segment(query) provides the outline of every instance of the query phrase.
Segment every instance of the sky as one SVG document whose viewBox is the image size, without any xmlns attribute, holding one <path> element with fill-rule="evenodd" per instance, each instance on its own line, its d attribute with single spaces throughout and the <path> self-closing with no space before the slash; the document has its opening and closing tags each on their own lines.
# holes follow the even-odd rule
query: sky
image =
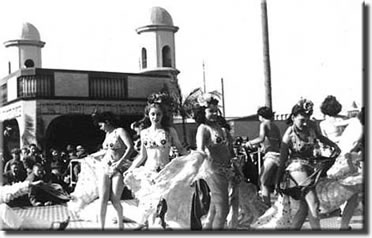
<svg viewBox="0 0 372 238">
<path fill-rule="evenodd" d="M 131 1 L 109 0 L 65 0 L 61 1 L 25 0 L 2 1 L 0 19 L 0 43 L 13 39 L 21 33 L 22 22 L 30 22 L 40 31 L 41 40 L 47 43 L 42 50 L 42 68 L 126 72 L 139 72 L 139 53 L 138 36 L 135 29 L 149 22 L 149 9 L 154 6 L 164 7 L 173 18 L 174 25 L 180 27 L 175 36 L 176 46 L 176 67 L 180 72 L 178 78 L 182 93 L 186 95 L 194 89 L 203 86 L 203 61 L 205 65 L 206 91 L 221 90 L 221 77 L 224 81 L 226 116 L 231 117 L 252 115 L 256 113 L 257 109 L 265 104 L 261 8 L 261 0 L 141 0 Z M 319 106 L 327 95 L 334 95 L 347 110 L 354 100 L 358 106 L 362 106 L 362 0 L 267 0 L 271 69 L 272 101 L 273 109 L 277 114 L 289 113 L 292 106 L 303 96 L 314 101 L 315 117 L 320 118 Z M 6 76 L 7 70 L 6 48 L 0 44 L 0 77 Z"/>
</svg>

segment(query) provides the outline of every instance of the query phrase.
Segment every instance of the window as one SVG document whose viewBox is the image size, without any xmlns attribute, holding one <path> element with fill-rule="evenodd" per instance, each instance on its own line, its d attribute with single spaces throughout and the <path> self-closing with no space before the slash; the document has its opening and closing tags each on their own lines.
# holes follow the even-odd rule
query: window
<svg viewBox="0 0 372 238">
<path fill-rule="evenodd" d="M 0 86 L 0 105 L 4 105 L 7 101 L 7 85 L 6 83 Z"/>
<path fill-rule="evenodd" d="M 142 48 L 141 56 L 142 60 L 142 69 L 148 68 L 147 67 L 147 52 L 145 48 Z"/>
<path fill-rule="evenodd" d="M 24 64 L 25 67 L 27 68 L 31 68 L 35 66 L 34 61 L 30 59 L 27 59 Z"/>
<path fill-rule="evenodd" d="M 163 67 L 172 67 L 172 64 L 171 51 L 169 46 L 164 46 L 162 50 L 162 57 L 163 63 Z"/>
</svg>

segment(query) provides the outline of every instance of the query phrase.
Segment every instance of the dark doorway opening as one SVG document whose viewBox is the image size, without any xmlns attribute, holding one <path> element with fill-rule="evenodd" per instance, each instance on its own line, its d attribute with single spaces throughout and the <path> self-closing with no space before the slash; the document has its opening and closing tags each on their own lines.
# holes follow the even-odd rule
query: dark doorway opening
<svg viewBox="0 0 372 238">
<path fill-rule="evenodd" d="M 45 147 L 47 152 L 49 149 L 54 148 L 61 150 L 65 150 L 67 145 L 71 145 L 75 146 L 80 145 L 84 146 L 89 153 L 96 151 L 97 147 L 103 141 L 104 137 L 104 133 L 94 124 L 92 119 L 90 115 L 74 114 L 70 114 L 61 116 L 55 119 L 50 123 L 46 132 L 46 143 Z"/>
<path fill-rule="evenodd" d="M 20 148 L 20 132 L 18 123 L 16 119 L 9 119 L 11 120 L 7 120 L 3 121 L 2 128 L 3 137 L 2 144 L 3 151 L 2 151 L 5 161 L 6 161 L 12 158 L 11 157 L 10 151 L 14 148 Z"/>
<path fill-rule="evenodd" d="M 46 131 L 46 143 L 45 147 L 47 152 L 49 149 L 54 148 L 61 150 L 65 150 L 67 145 L 71 145 L 75 147 L 78 145 L 85 147 L 88 153 L 92 153 L 100 149 L 102 143 L 105 137 L 105 133 L 99 129 L 98 125 L 94 124 L 91 115 L 74 114 L 70 114 L 61 116 L 53 120 L 48 127 Z M 134 121 L 142 118 L 142 116 L 118 116 L 119 122 L 119 126 L 123 127 L 131 136 L 133 133 L 130 128 L 130 124 Z"/>
</svg>

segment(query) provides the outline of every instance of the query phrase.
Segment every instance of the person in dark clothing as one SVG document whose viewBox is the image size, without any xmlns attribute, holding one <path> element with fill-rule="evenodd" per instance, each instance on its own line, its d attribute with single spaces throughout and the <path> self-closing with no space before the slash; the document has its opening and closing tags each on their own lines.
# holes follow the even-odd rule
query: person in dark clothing
<svg viewBox="0 0 372 238">
<path fill-rule="evenodd" d="M 8 172 L 9 170 L 10 172 L 10 167 L 11 167 L 10 165 L 15 161 L 21 162 L 21 150 L 19 148 L 15 148 L 11 150 L 12 159 L 6 162 L 4 168 L 4 173 Z M 25 170 L 25 167 L 24 169 L 23 164 L 19 164 L 20 168 L 20 169 Z"/>
<path fill-rule="evenodd" d="M 33 172 L 28 176 L 26 180 L 30 182 L 38 181 L 39 180 L 43 181 L 45 186 L 35 187 L 31 188 L 29 195 L 29 200 L 32 206 L 37 206 L 48 205 L 59 204 L 65 202 L 69 199 L 65 195 L 62 186 L 58 184 L 58 180 L 54 174 L 50 173 L 46 175 L 44 167 L 40 163 L 36 163 L 33 168 Z"/>
<path fill-rule="evenodd" d="M 26 155 L 28 156 L 23 157 L 21 160 L 26 171 L 26 174 L 29 175 L 32 173 L 33 167 L 35 163 L 34 159 L 30 156 Z"/>
<path fill-rule="evenodd" d="M 26 174 L 22 166 L 23 166 L 20 161 L 12 161 L 10 165 L 10 170 L 4 173 L 2 177 L 6 177 L 6 183 L 3 184 L 8 184 L 10 185 L 19 182 L 23 182 L 26 178 Z"/>
<path fill-rule="evenodd" d="M 26 177 L 26 172 L 21 167 L 23 166 L 21 162 L 17 161 L 13 161 L 10 165 L 10 170 L 3 174 L 3 185 L 12 185 L 21 182 L 25 181 Z M 27 194 L 26 195 L 20 196 L 8 202 L 7 203 L 8 206 L 13 207 L 18 207 L 29 206 L 30 204 Z"/>
</svg>

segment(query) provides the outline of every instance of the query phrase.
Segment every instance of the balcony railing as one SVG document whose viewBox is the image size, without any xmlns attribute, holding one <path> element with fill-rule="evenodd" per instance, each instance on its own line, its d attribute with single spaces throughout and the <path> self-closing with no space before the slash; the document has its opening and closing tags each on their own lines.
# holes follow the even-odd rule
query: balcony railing
<svg viewBox="0 0 372 238">
<path fill-rule="evenodd" d="M 104 99 L 102 98 L 109 99 L 125 99 L 126 97 L 126 87 L 125 78 L 116 78 L 96 77 L 90 77 L 89 80 L 89 96 L 95 98 Z"/>
<path fill-rule="evenodd" d="M 55 96 L 54 89 L 54 74 L 38 74 L 36 75 L 23 75 L 18 77 L 18 98 L 49 98 Z M 102 99 L 125 99 L 127 94 L 126 91 L 126 79 L 123 77 L 94 77 L 89 76 L 89 98 Z"/>
<path fill-rule="evenodd" d="M 149 78 L 147 82 L 151 85 L 147 85 L 145 89 L 149 91 L 152 85 L 157 86 L 164 83 L 164 79 L 169 79 L 169 75 L 164 75 L 157 72 L 142 74 L 143 75 L 125 73 L 86 71 L 63 70 L 30 68 L 26 68 L 13 73 L 0 80 L 0 103 L 3 105 L 18 99 L 31 99 L 78 98 L 92 100 L 90 99 L 111 100 L 124 100 L 128 98 L 128 85 L 137 87 L 136 90 L 140 90 L 145 80 L 140 80 L 136 81 L 136 79 Z M 144 98 L 144 95 L 134 95 L 130 98 Z M 70 90 L 82 90 L 81 94 L 75 91 L 72 94 Z M 13 79 L 16 79 L 17 87 L 13 86 Z"/>
<path fill-rule="evenodd" d="M 53 75 L 30 75 L 26 76 L 22 76 L 18 77 L 18 97 L 22 98 L 35 97 L 50 97 L 54 96 L 54 80 Z"/>
</svg>

